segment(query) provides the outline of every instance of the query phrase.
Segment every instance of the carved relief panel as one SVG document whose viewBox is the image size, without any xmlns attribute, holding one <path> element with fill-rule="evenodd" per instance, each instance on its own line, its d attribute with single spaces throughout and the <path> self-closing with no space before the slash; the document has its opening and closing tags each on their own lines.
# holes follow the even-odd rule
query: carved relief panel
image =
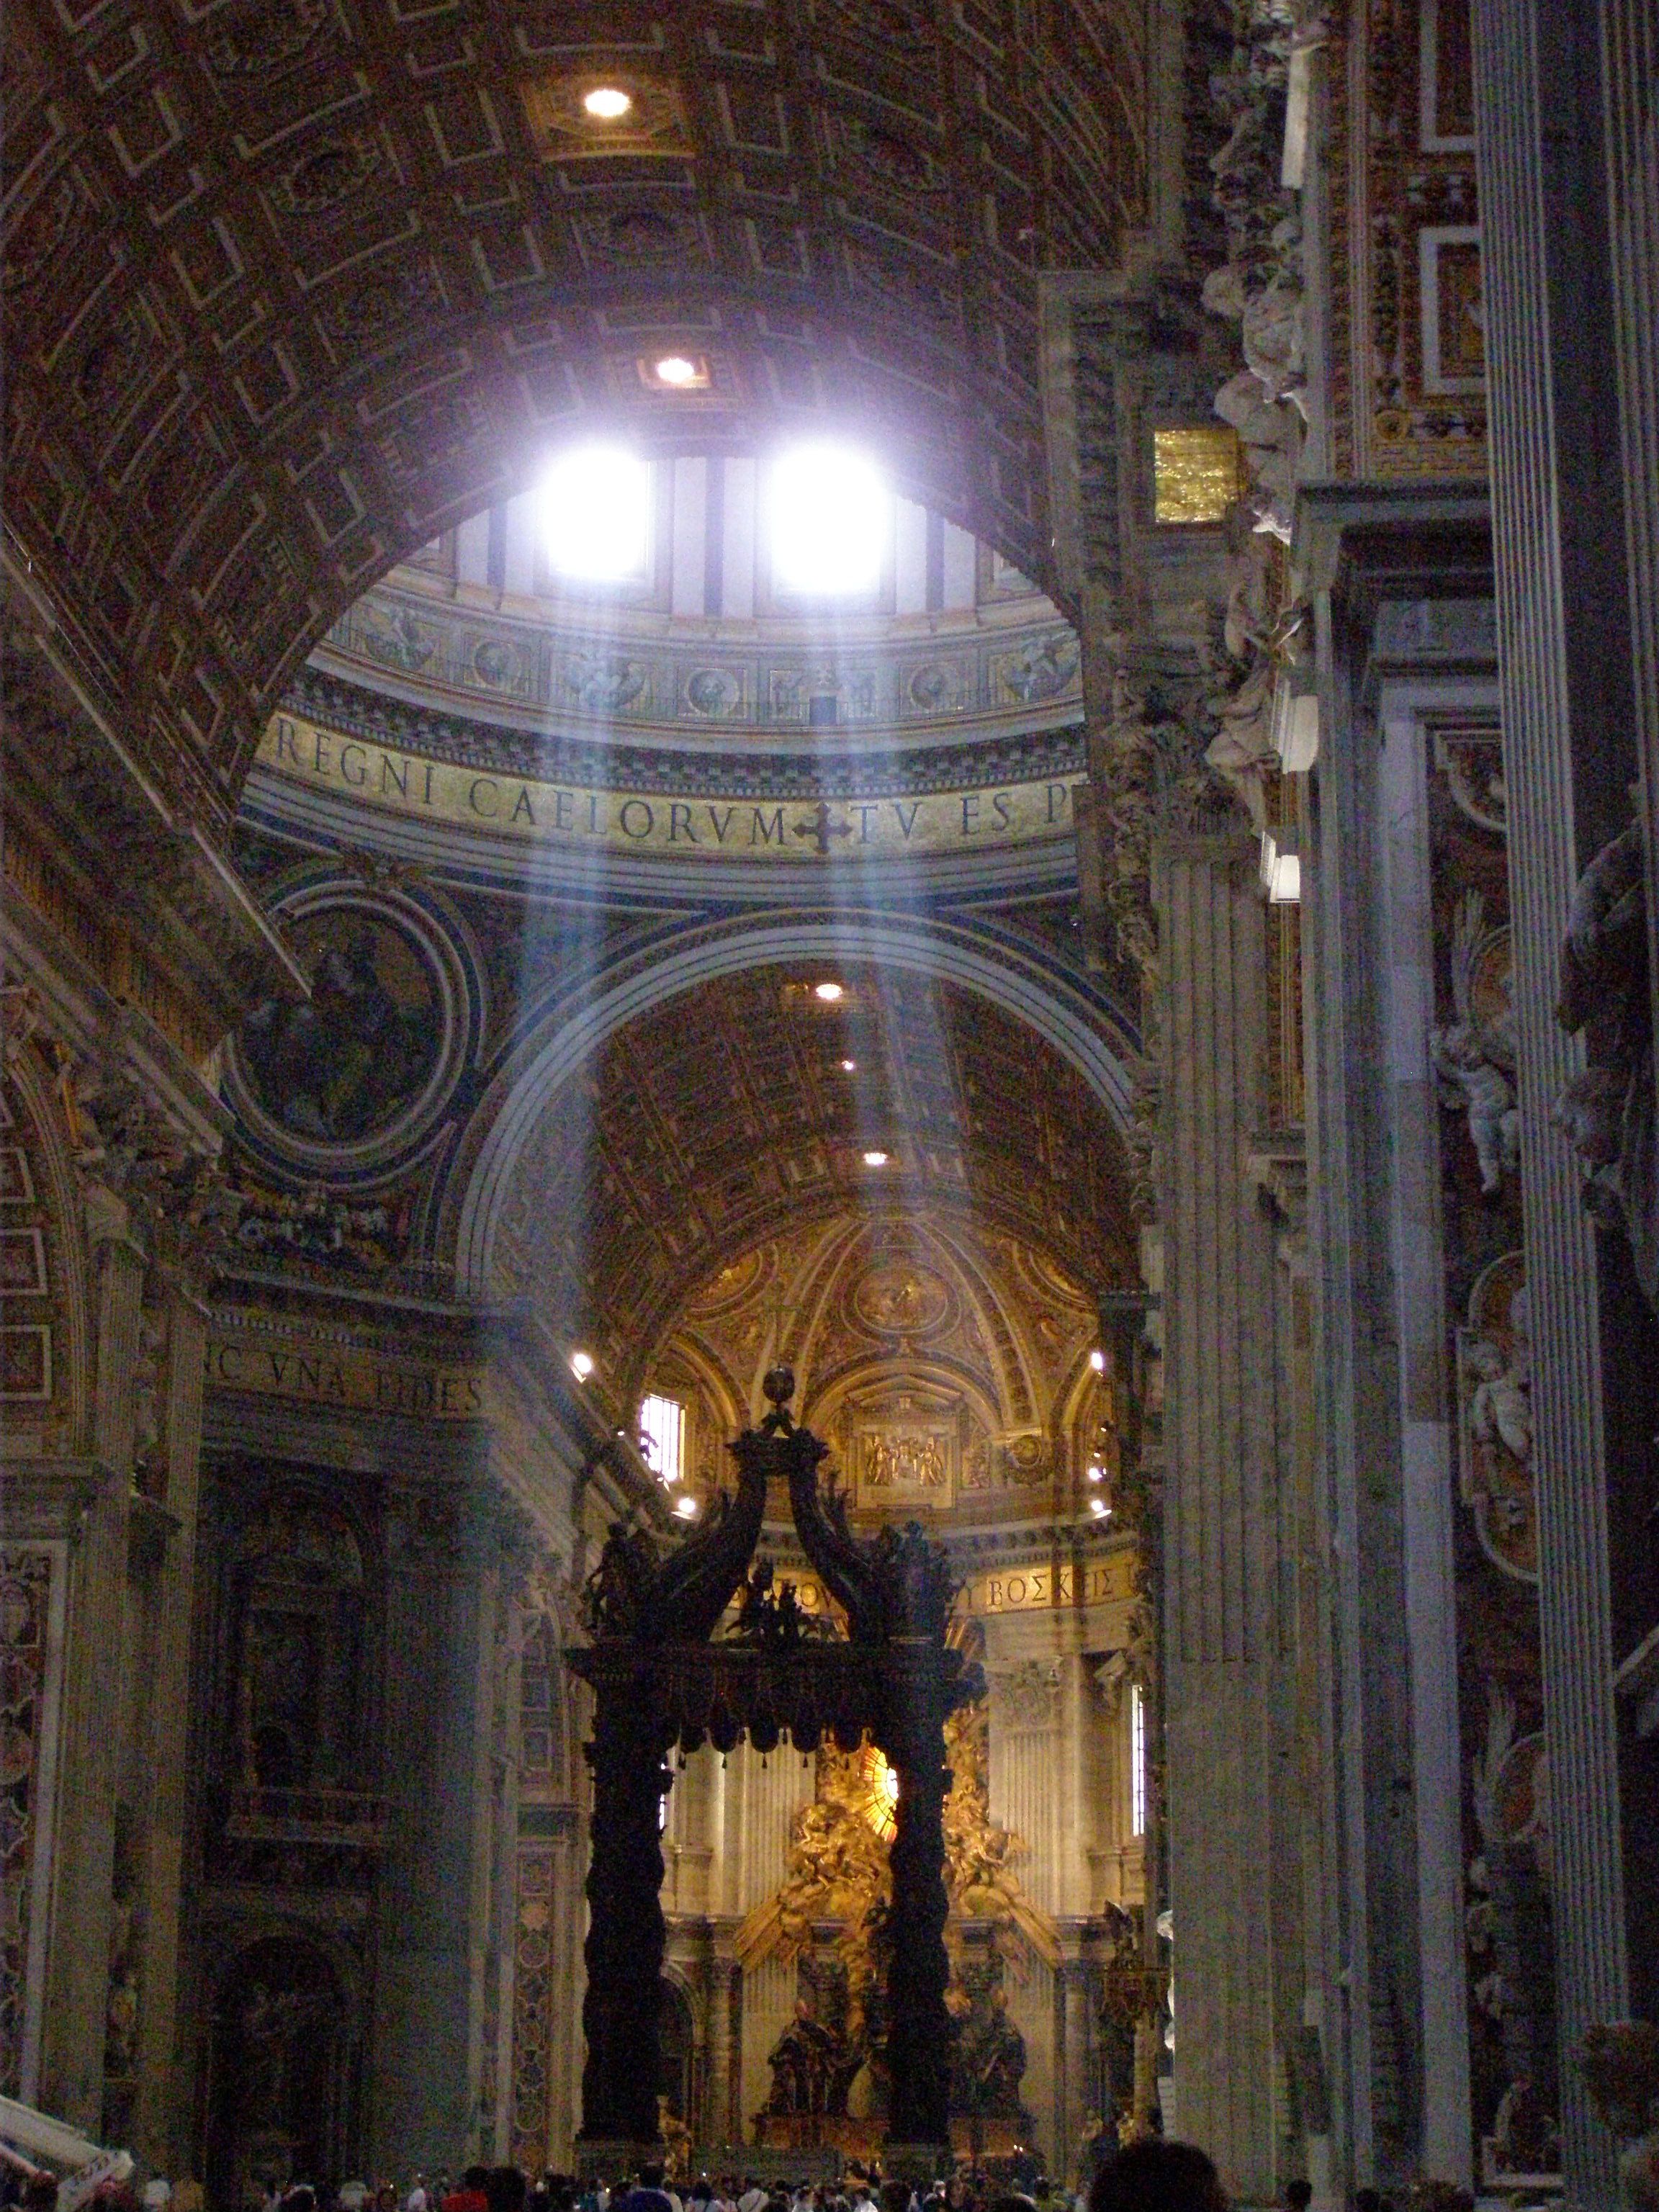
<svg viewBox="0 0 1659 2212">
<path fill-rule="evenodd" d="M 1426 732 L 1435 1003 L 1429 1050 L 1439 1097 L 1439 1200 L 1447 1322 L 1446 1366 L 1455 1440 L 1453 1552 L 1462 1790 L 1470 2083 L 1476 2176 L 1490 2188 L 1509 2172 L 1548 2170 L 1555 2105 L 1554 2021 L 1547 1964 L 1552 1940 L 1548 1842 L 1543 1822 L 1541 1656 L 1537 1607 L 1538 1531 L 1532 1463 L 1531 1351 L 1526 1279 L 1500 734 L 1495 719 L 1472 713 L 1433 720 Z"/>
</svg>

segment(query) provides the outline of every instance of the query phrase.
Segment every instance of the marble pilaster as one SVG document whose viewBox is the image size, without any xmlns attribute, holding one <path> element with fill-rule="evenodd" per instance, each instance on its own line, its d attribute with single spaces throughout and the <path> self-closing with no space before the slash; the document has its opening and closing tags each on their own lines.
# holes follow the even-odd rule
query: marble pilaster
<svg viewBox="0 0 1659 2212">
<path fill-rule="evenodd" d="M 1176 2023 L 1176 2101 L 1178 2131 L 1210 2151 L 1236 2197 L 1271 2202 L 1280 2187 L 1274 2118 L 1275 1980 L 1292 1970 L 1273 1893 L 1274 1796 L 1285 1786 L 1281 1741 L 1293 1680 L 1280 1581 L 1279 1505 L 1281 1408 L 1275 1346 L 1273 1231 L 1245 1172 L 1249 1144 L 1267 1119 L 1265 922 L 1252 842 L 1221 837 L 1166 841 L 1154 862 L 1164 976 L 1160 1212 L 1164 1231 L 1166 1406 L 1164 1673 Z"/>
<path fill-rule="evenodd" d="M 1314 601 L 1322 731 L 1314 837 L 1304 848 L 1303 908 L 1308 1000 L 1309 1290 L 1315 1415 L 1297 1597 L 1304 1711 L 1318 1711 L 1317 1761 L 1308 1756 L 1309 1835 L 1319 1839 L 1305 1893 L 1310 1944 L 1299 2072 L 1324 2124 L 1310 2173 L 1319 2187 L 1399 2186 L 1425 2170 L 1467 2171 L 1467 2055 L 1461 2029 L 1461 1802 L 1449 1584 L 1451 1508 L 1436 1218 L 1433 1104 L 1425 1093 L 1431 991 L 1420 799 L 1380 785 L 1377 684 L 1392 674 L 1424 688 L 1491 682 L 1492 659 L 1486 500 L 1478 486 L 1367 490 L 1322 487 L 1304 492 L 1292 557 Z M 1415 836 L 1413 880 L 1401 872 Z"/>
<path fill-rule="evenodd" d="M 132 1389 L 145 1260 L 123 1201 L 100 1186 L 86 1200 L 87 1234 L 94 1278 L 95 1316 L 92 1462 L 86 1471 L 85 1503 L 72 1552 L 58 1794 L 60 1820 L 48 1961 L 40 2102 L 57 2117 L 97 2138 L 101 2124 L 120 1741 L 110 1717 L 121 1710 L 133 1413 Z"/>
<path fill-rule="evenodd" d="M 1613 333 L 1625 492 L 1636 724 L 1650 858 L 1659 850 L 1659 143 L 1656 139 L 1651 87 L 1659 70 L 1659 31 L 1648 0 L 1600 0 Z M 1659 900 L 1648 901 L 1651 989 L 1659 1015 Z"/>
<path fill-rule="evenodd" d="M 143 1875 L 143 1939 L 137 2106 L 132 2148 L 160 2171 L 179 2171 L 189 2127 L 188 2088 L 173 2075 L 185 1813 L 191 1649 L 202 1416 L 205 1308 L 189 1289 L 176 1282 L 168 1286 L 167 1397 L 161 1431 L 166 1472 L 164 1504 L 170 1525 L 151 1588 L 153 1676 L 149 1751 L 151 1781 Z"/>
<path fill-rule="evenodd" d="M 1577 2051 L 1586 2027 L 1628 2010 L 1629 1975 L 1610 1601 L 1604 1318 L 1595 1238 L 1582 1207 L 1576 1158 L 1551 1124 L 1551 1108 L 1583 1057 L 1554 1019 L 1560 944 L 1580 871 L 1624 823 L 1634 758 L 1624 492 L 1607 422 L 1618 413 L 1612 339 L 1614 309 L 1607 263 L 1600 27 L 1595 11 L 1561 10 L 1540 0 L 1474 0 L 1474 68 L 1504 772 L 1507 794 L 1528 1278 L 1534 1356 L 1533 1394 L 1559 2033 L 1563 2057 Z M 1571 2060 L 1562 2066 L 1562 2148 L 1569 2203 L 1610 2206 L 1617 2198 L 1611 2147 Z"/>
<path fill-rule="evenodd" d="M 390 1501 L 387 1519 L 386 1774 L 392 1835 L 384 1869 L 385 1899 L 377 1977 L 371 2162 L 379 2172 L 453 2166 L 459 2145 L 471 2153 L 478 2116 L 480 2034 L 489 1873 L 490 1720 L 488 1691 L 497 1591 L 477 1495 L 410 1487 Z"/>
</svg>

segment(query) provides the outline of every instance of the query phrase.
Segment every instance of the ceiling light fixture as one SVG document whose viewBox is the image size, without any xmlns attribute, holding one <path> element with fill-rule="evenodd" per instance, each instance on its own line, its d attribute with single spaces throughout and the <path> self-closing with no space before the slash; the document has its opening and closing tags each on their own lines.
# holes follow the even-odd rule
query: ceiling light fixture
<svg viewBox="0 0 1659 2212">
<path fill-rule="evenodd" d="M 611 582 L 643 576 L 648 535 L 649 471 L 644 460 L 624 448 L 595 445 L 570 448 L 551 463 L 539 486 L 543 525 L 550 563 L 560 574 L 577 580 Z"/>
<path fill-rule="evenodd" d="M 690 386 L 699 380 L 698 364 L 683 356 L 672 355 L 659 359 L 654 365 L 654 374 L 660 383 L 676 387 Z"/>
<path fill-rule="evenodd" d="M 1098 1498 L 1090 1499 L 1091 1514 L 1095 1517 L 1109 1517 L 1111 1510 L 1105 1501 Z"/>
<path fill-rule="evenodd" d="M 576 1350 L 570 1356 L 570 1365 L 573 1372 L 579 1382 L 586 1382 L 593 1372 L 595 1364 L 592 1356 L 584 1350 Z"/>
<path fill-rule="evenodd" d="M 619 87 L 606 85 L 593 88 L 584 95 L 582 105 L 586 114 L 594 120 L 604 122 L 616 121 L 627 115 L 634 106 L 631 96 Z"/>
<path fill-rule="evenodd" d="M 681 1496 L 676 1502 L 674 1509 L 677 1516 L 686 1519 L 695 1517 L 698 1510 L 697 1499 L 693 1496 L 688 1493 Z"/>
<path fill-rule="evenodd" d="M 839 982 L 826 981 L 818 982 L 814 988 L 814 996 L 821 1001 L 827 1003 L 839 1002 L 844 997 L 844 987 Z"/>
<path fill-rule="evenodd" d="M 772 464 L 770 487 L 771 545 L 775 577 L 786 590 L 817 595 L 846 595 L 872 591 L 881 576 L 883 552 L 892 512 L 891 495 L 872 461 L 855 451 L 830 444 L 810 444 L 786 450 Z"/>
<path fill-rule="evenodd" d="M 1091 1464 L 1087 1470 L 1087 1479 L 1091 1484 L 1099 1484 L 1103 1479 L 1103 1468 L 1097 1464 Z"/>
<path fill-rule="evenodd" d="M 840 1064 L 842 1072 L 849 1074 L 856 1072 L 857 1064 L 854 1059 L 849 1058 L 843 1058 Z"/>
<path fill-rule="evenodd" d="M 867 1167 L 878 1168 L 886 1164 L 889 1159 L 889 1155 L 885 1151 L 878 1149 L 870 1149 L 864 1152 L 862 1155 L 863 1164 Z"/>
<path fill-rule="evenodd" d="M 1105 1361 L 1103 1351 L 1097 1347 L 1091 1351 L 1089 1357 L 1089 1363 L 1091 1369 L 1096 1374 L 1101 1374 L 1104 1372 Z"/>
</svg>

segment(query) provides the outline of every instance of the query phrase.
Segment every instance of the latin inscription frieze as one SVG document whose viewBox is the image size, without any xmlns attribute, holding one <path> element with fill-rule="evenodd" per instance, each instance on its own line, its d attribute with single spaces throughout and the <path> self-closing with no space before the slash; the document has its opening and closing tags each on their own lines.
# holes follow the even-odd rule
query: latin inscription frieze
<svg viewBox="0 0 1659 2212">
<path fill-rule="evenodd" d="M 664 853 L 687 859 L 732 857 L 778 862 L 857 856 L 866 860 L 1030 842 L 1072 834 L 1072 775 L 987 788 L 826 800 L 687 798 L 665 793 L 623 793 L 514 775 L 395 750 L 284 712 L 272 719 L 259 748 L 259 762 L 287 779 L 398 815 L 541 843 Z"/>
<path fill-rule="evenodd" d="M 210 1337 L 204 1351 L 207 1389 L 259 1395 L 362 1413 L 442 1420 L 479 1419 L 486 1411 L 483 1369 L 469 1365 L 426 1365 L 386 1360 L 358 1350 L 321 1349 L 313 1346 L 284 1346 Z"/>
</svg>

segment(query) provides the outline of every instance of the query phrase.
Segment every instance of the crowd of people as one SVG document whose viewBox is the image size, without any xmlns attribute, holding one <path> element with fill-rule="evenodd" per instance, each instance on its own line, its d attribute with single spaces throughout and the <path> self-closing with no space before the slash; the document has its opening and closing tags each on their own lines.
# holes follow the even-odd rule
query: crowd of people
<svg viewBox="0 0 1659 2212">
<path fill-rule="evenodd" d="M 445 2172 L 416 2176 L 410 2186 L 350 2180 L 336 2188 L 266 2183 L 245 2207 L 204 2206 L 200 2184 L 153 2179 L 143 2186 L 106 2181 L 87 2200 L 82 2212 L 1231 2212 L 1229 2197 L 1208 2155 L 1192 2144 L 1149 2136 L 1103 2158 L 1087 2191 L 1060 2191 L 1041 2175 L 994 2175 L 970 2166 L 922 2186 L 852 2167 L 836 2182 L 764 2182 L 751 2173 L 702 2174 L 689 2187 L 672 2183 L 659 2166 L 612 2184 L 549 2171 L 533 2181 L 517 2167 L 472 2166 L 455 2181 Z M 58 2184 L 45 2172 L 27 2178 L 15 2172 L 0 2179 L 0 2212 L 56 2212 Z M 1470 2192 L 1431 2181 L 1412 2191 L 1408 2212 L 1474 2212 Z M 1395 2208 L 1374 2189 L 1361 2189 L 1353 2200 L 1353 2212 L 1395 2212 Z M 1312 2189 L 1302 2179 L 1286 2187 L 1284 2212 L 1309 2212 Z M 1648 2196 L 1637 2190 L 1636 2202 L 1659 2212 L 1659 2190 Z"/>
<path fill-rule="evenodd" d="M 1087 2212 L 1084 2196 L 1067 2198 L 1039 2176 L 1028 2194 L 1016 2192 L 983 2172 L 970 2169 L 921 2190 L 854 2167 L 836 2183 L 763 2181 L 751 2173 L 703 2174 L 690 2185 L 672 2180 L 662 2168 L 647 2166 L 634 2177 L 613 2182 L 550 2172 L 533 2181 L 515 2166 L 468 2167 L 456 2184 L 445 2173 L 418 2176 L 402 2193 L 393 2184 L 349 2183 L 331 2192 L 306 2185 L 267 2191 L 258 2212 Z"/>
<path fill-rule="evenodd" d="M 550 2172 L 533 2181 L 517 2167 L 471 2166 L 454 2185 L 447 2174 L 417 2175 L 405 2192 L 389 2181 L 374 2188 L 360 2181 L 324 2192 L 307 2184 L 267 2191 L 258 2212 L 1228 2212 L 1227 2199 L 1209 2158 L 1194 2147 L 1152 2140 L 1133 2146 L 1104 2164 L 1088 2193 L 1067 2194 L 1035 2174 L 1027 2191 L 973 2166 L 922 2186 L 853 2166 L 836 2182 L 766 2182 L 751 2173 L 702 2174 L 690 2185 L 676 2184 L 660 2166 L 646 2166 L 631 2178 L 613 2182 Z M 1290 2202 L 1289 2212 L 1307 2212 L 1304 2184 Z M 136 2212 L 136 2208 L 94 2207 L 93 2212 Z"/>
<path fill-rule="evenodd" d="M 919 2185 L 852 2166 L 836 2182 L 765 2182 L 751 2173 L 702 2174 L 690 2186 L 672 2183 L 660 2166 L 643 2166 L 635 2176 L 612 2183 L 550 2171 L 533 2181 L 516 2166 L 469 2166 L 456 2182 L 447 2173 L 417 2174 L 410 2186 L 351 2181 L 330 2190 L 303 2181 L 284 2188 L 268 2182 L 262 2190 L 257 2212 L 1229 2212 L 1228 2201 L 1209 2159 L 1194 2147 L 1152 2138 L 1129 2147 L 1104 2163 L 1087 2193 L 1060 2191 L 1038 2173 L 997 2176 L 968 2165 L 930 2185 Z M 103 2185 L 90 2201 L 85 2212 L 204 2212 L 199 2185 L 151 2181 L 140 2194 L 129 2185 Z M 1306 2184 L 1292 2185 L 1287 2212 L 1308 2212 Z M 44 2195 L 38 2202 L 25 2201 L 21 2212 L 52 2212 Z M 223 2212 L 256 2212 L 252 2203 Z"/>
</svg>

